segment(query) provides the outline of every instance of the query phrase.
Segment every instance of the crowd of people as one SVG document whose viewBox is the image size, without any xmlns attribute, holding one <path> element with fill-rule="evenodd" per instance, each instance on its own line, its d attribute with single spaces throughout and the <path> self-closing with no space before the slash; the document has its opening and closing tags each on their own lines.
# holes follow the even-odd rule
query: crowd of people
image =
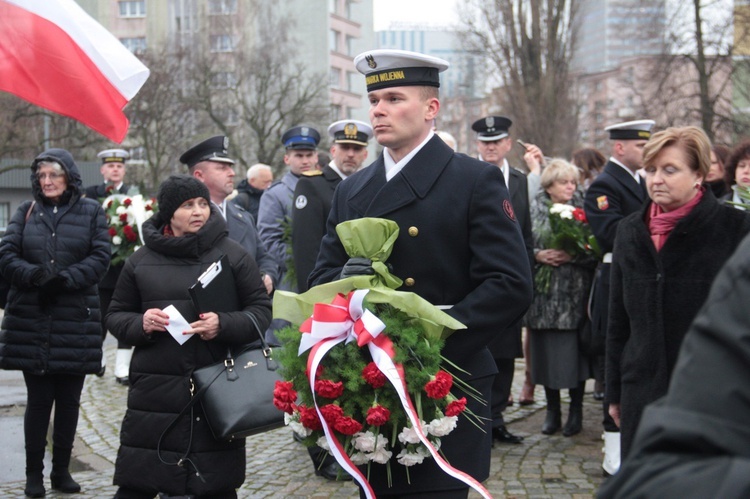
<svg viewBox="0 0 750 499">
<path fill-rule="evenodd" d="M 158 495 L 231 499 L 245 479 L 244 439 L 216 441 L 203 417 L 185 418 L 160 445 L 163 430 L 189 401 L 191 372 L 224 358 L 227 347 L 248 344 L 262 335 L 273 345 L 283 321 L 271 319 L 274 290 L 307 291 L 310 287 L 354 275 L 373 274 L 372 261 L 348 256 L 335 230 L 340 221 L 377 216 L 395 221 L 401 228 L 388 264 L 406 290 L 421 295 L 467 327 L 447 338 L 443 355 L 463 370 L 457 396 L 472 390 L 490 403 L 469 397 L 468 407 L 484 424 L 465 424 L 443 439 L 441 451 L 452 465 L 480 482 L 488 477 L 492 444 L 523 445 L 523 437 L 512 434 L 502 415 L 514 398 L 511 389 L 516 360 L 523 357 L 527 374 L 517 403 L 534 404 L 534 385 L 543 386 L 547 413 L 540 433 L 570 437 L 582 432 L 585 381 L 595 379 L 593 397 L 602 401 L 603 473 L 618 476 L 603 487 L 607 496 L 641 485 L 629 477 L 644 473 L 621 458 L 643 463 L 655 454 L 663 467 L 680 458 L 655 451 L 656 441 L 665 446 L 661 430 L 674 410 L 704 410 L 686 384 L 722 354 L 703 348 L 727 304 L 718 298 L 699 315 L 702 305 L 731 284 L 711 286 L 723 268 L 750 230 L 750 141 L 731 149 L 713 143 L 699 127 L 672 127 L 653 133 L 654 120 L 640 120 L 609 125 L 610 157 L 592 147 L 575 150 L 570 159 L 546 156 L 537 145 L 520 143 L 524 165 L 510 165 L 512 119 L 496 114 L 474 121 L 476 151 L 461 153 L 450 134 L 433 129 L 440 110 L 439 75 L 449 67 L 442 59 L 410 52 L 374 49 L 355 58 L 355 66 L 367 79 L 371 123 L 345 119 L 329 125 L 330 161 L 319 148 L 321 133 L 311 126 L 294 124 L 281 137 L 287 169 L 275 182 L 269 165 L 255 164 L 237 186 L 227 137 L 219 135 L 199 142 L 179 157 L 186 174 L 169 176 L 157 189 L 158 212 L 138 226 L 142 246 L 121 264 L 110 266 L 110 237 L 102 201 L 132 192 L 125 180 L 128 151 L 113 148 L 101 152 L 103 183 L 83 189 L 75 159 L 64 149 L 45 150 L 31 163 L 31 200 L 17 209 L 0 244 L 0 275 L 9 288 L 0 337 L 0 368 L 22 370 L 29 395 L 24 422 L 27 497 L 43 497 L 47 426 L 55 406 L 50 485 L 61 492 L 81 491 L 68 470 L 84 376 L 105 374 L 101 342 L 108 331 L 119 340 L 113 375 L 129 392 L 114 476 L 118 499 L 152 498 Z M 426 462 L 405 472 L 402 466 L 371 465 L 367 478 L 378 496 L 466 498 L 467 484 L 441 472 L 434 462 Z M 237 310 L 197 311 L 187 290 L 210 264 L 227 255 L 236 283 Z M 325 448 L 308 448 L 315 473 L 329 480 L 351 479 Z M 562 226 L 556 217 L 578 222 L 576 246 L 561 243 Z M 170 323 L 182 318 L 187 322 L 184 346 L 169 336 Z M 365 169 L 369 145 L 373 136 L 384 151 Z M 560 390 L 567 390 L 570 402 L 564 425 Z M 747 263 L 735 257 L 734 268 Z"/>
</svg>

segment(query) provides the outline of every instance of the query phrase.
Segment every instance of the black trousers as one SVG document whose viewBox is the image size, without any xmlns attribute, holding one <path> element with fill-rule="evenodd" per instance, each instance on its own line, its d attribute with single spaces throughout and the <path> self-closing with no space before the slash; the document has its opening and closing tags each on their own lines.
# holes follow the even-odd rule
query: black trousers
<svg viewBox="0 0 750 499">
<path fill-rule="evenodd" d="M 515 368 L 515 359 L 494 358 L 498 371 L 493 381 L 491 396 L 492 427 L 497 428 L 505 425 L 503 413 L 507 407 L 513 380 Z"/>
<path fill-rule="evenodd" d="M 378 494 L 377 498 L 384 499 L 397 499 L 401 498 L 410 499 L 465 499 L 468 497 L 469 489 L 468 488 L 455 490 L 441 491 L 425 492 L 410 494 L 396 494 L 392 495 L 388 494 Z M 360 499 L 364 499 L 366 496 L 360 487 Z"/>
<path fill-rule="evenodd" d="M 76 374 L 58 374 L 36 375 L 24 372 L 24 378 L 27 390 L 27 404 L 24 420 L 24 434 L 27 453 L 39 453 L 43 456 L 47 443 L 46 438 L 53 404 L 55 408 L 53 438 L 53 447 L 64 449 L 72 449 L 79 415 L 80 400 L 85 376 Z"/>
<path fill-rule="evenodd" d="M 153 499 L 156 495 L 124 487 L 119 487 L 113 499 Z M 237 499 L 237 494 L 235 490 L 219 492 L 210 493 L 210 495 L 192 496 L 177 496 L 181 499 Z M 158 496 L 161 497 L 172 497 L 170 496 Z"/>
</svg>

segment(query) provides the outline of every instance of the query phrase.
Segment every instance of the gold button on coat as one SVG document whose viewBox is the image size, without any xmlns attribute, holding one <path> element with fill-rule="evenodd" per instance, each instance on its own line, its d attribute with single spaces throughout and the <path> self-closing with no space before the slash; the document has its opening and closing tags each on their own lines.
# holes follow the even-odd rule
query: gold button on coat
<svg viewBox="0 0 750 499">
<path fill-rule="evenodd" d="M 408 228 L 408 233 L 411 237 L 415 237 L 418 235 L 419 231 L 417 227 L 413 226 L 412 226 Z"/>
<path fill-rule="evenodd" d="M 406 278 L 404 282 L 407 287 L 411 287 L 415 285 L 415 280 L 412 278 Z"/>
</svg>

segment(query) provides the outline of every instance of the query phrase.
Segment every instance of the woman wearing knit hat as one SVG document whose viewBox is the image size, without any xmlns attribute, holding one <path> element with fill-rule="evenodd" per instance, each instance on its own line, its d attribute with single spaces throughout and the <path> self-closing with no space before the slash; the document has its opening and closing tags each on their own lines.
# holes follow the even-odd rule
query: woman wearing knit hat
<svg viewBox="0 0 750 499">
<path fill-rule="evenodd" d="M 161 434 L 191 398 L 191 374 L 195 369 L 209 365 L 225 357 L 228 346 L 251 343 L 267 328 L 271 317 L 271 304 L 255 262 L 243 248 L 228 238 L 224 218 L 211 205 L 209 192 L 205 184 L 191 176 L 176 175 L 168 178 L 160 187 L 158 194 L 159 211 L 142 225 L 145 246 L 127 260 L 118 282 L 106 320 L 109 330 L 119 339 L 135 347 L 130 369 L 130 386 L 127 411 L 121 427 L 121 443 L 115 467 L 114 484 L 119 486 L 115 498 L 153 498 L 159 493 L 200 498 L 237 498 L 236 491 L 245 479 L 245 442 L 242 438 L 227 442 L 214 439 L 198 404 L 190 417 L 182 418 L 157 448 Z M 194 309 L 188 289 L 205 270 L 223 256 L 227 256 L 236 284 L 236 295 L 241 308 L 237 311 L 200 313 Z M 163 310 L 172 304 L 190 324 L 183 334 L 189 335 L 189 340 L 179 343 L 166 331 L 171 317 Z M 257 330 L 248 314 L 255 316 L 261 331 Z"/>
</svg>

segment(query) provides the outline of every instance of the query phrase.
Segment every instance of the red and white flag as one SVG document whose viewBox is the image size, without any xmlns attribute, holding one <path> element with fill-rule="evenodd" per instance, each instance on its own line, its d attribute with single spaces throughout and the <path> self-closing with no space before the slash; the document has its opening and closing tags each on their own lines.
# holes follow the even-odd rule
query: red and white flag
<svg viewBox="0 0 750 499">
<path fill-rule="evenodd" d="M 16 95 L 32 103 L 79 121 L 117 143 L 121 143 L 127 133 L 129 123 L 123 111 L 124 106 L 133 98 L 148 78 L 149 70 L 108 31 L 90 16 L 73 0 L 0 0 L 0 89 Z"/>
</svg>

